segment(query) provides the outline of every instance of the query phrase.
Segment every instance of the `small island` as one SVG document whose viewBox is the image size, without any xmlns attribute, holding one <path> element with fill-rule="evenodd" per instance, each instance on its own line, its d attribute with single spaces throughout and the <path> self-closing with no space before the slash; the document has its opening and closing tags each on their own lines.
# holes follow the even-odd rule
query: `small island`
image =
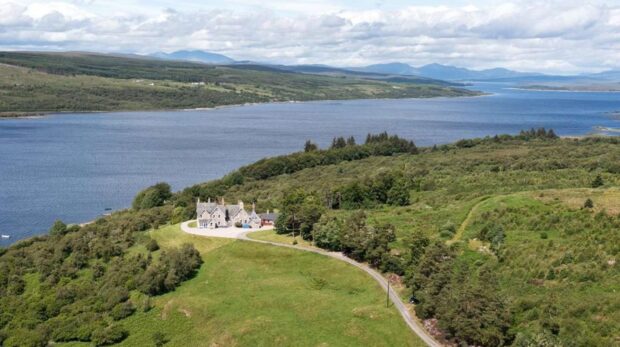
<svg viewBox="0 0 620 347">
<path fill-rule="evenodd" d="M 620 92 L 620 83 L 591 83 L 587 84 L 561 84 L 529 85 L 521 86 L 517 88 L 521 89 L 536 91 L 553 91 L 576 92 Z"/>
</svg>

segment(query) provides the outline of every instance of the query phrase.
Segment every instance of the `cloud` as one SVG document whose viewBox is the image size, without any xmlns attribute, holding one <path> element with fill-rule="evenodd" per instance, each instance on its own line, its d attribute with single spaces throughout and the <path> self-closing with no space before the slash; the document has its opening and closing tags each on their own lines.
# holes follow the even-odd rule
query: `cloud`
<svg viewBox="0 0 620 347">
<path fill-rule="evenodd" d="M 430 6 L 379 6 L 360 8 L 343 3 L 317 0 L 268 2 L 253 0 L 237 0 L 235 8 L 225 7 L 217 8 L 164 1 L 166 7 L 160 8 L 134 0 L 125 5 L 108 6 L 95 0 L 79 0 L 48 3 L 34 0 L 17 3 L 5 0 L 0 0 L 0 49 L 64 49 L 148 53 L 161 50 L 202 49 L 224 53 L 238 59 L 265 60 L 280 63 L 321 63 L 346 66 L 395 61 L 419 65 L 435 62 L 478 68 L 502 66 L 524 70 L 568 73 L 599 70 L 620 67 L 620 6 L 598 2 L 558 1 L 524 1 L 491 5 L 483 3 L 461 6 L 448 5 Z"/>
</svg>

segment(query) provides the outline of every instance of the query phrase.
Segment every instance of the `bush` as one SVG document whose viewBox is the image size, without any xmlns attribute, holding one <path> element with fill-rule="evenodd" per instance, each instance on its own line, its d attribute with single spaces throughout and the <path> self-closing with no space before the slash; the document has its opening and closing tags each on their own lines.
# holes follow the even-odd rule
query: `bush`
<svg viewBox="0 0 620 347">
<path fill-rule="evenodd" d="M 444 238 L 451 238 L 456 232 L 456 225 L 448 220 L 440 229 L 439 232 L 441 237 Z"/>
<path fill-rule="evenodd" d="M 410 201 L 410 197 L 409 188 L 407 184 L 402 180 L 397 180 L 388 192 L 387 197 L 387 203 L 391 205 L 400 206 L 404 206 L 409 205 Z"/>
<path fill-rule="evenodd" d="M 163 333 L 159 332 L 155 332 L 154 334 L 153 332 L 152 338 L 153 342 L 156 347 L 160 347 L 165 345 L 168 341 Z"/>
<path fill-rule="evenodd" d="M 119 342 L 125 339 L 128 335 L 128 333 L 122 326 L 113 324 L 105 328 L 100 328 L 94 331 L 92 335 L 92 342 L 97 346 L 102 346 L 114 344 Z"/>
<path fill-rule="evenodd" d="M 55 342 L 82 341 L 90 341 L 92 332 L 98 327 L 87 318 L 82 315 L 78 316 L 67 317 L 66 315 L 60 315 L 49 320 L 46 325 L 50 328 L 51 332 L 50 338 Z"/>
<path fill-rule="evenodd" d="M 594 180 L 593 180 L 591 185 L 593 189 L 594 188 L 598 188 L 604 185 L 604 182 L 601 176 L 602 175 L 597 175 Z"/>
<path fill-rule="evenodd" d="M 280 212 L 275 222 L 276 233 L 285 234 L 292 232 L 299 233 L 303 239 L 308 240 L 312 239 L 312 232 L 314 224 L 319 220 L 325 209 L 321 200 L 317 195 L 306 193 L 303 189 L 298 189 L 287 193 L 282 200 Z"/>
<path fill-rule="evenodd" d="M 318 150 L 318 146 L 316 144 L 309 140 L 307 140 L 304 146 L 304 152 L 314 152 Z"/>
<path fill-rule="evenodd" d="M 152 239 L 149 239 L 151 240 L 147 243 L 146 248 L 149 252 L 153 252 L 159 250 L 159 246 L 156 240 Z"/>
<path fill-rule="evenodd" d="M 159 263 L 154 263 L 150 265 L 138 280 L 138 287 L 141 292 L 148 295 L 158 295 L 175 289 L 181 281 L 191 278 L 203 262 L 198 251 L 190 244 L 183 244 L 179 249 L 175 248 L 165 250 L 161 252 Z"/>
<path fill-rule="evenodd" d="M 49 234 L 53 236 L 59 236 L 64 235 L 67 231 L 67 227 L 65 223 L 64 223 L 60 220 L 56 220 L 52 226 L 49 231 Z"/>
<path fill-rule="evenodd" d="M 131 315 L 135 312 L 135 308 L 134 307 L 130 301 L 128 301 L 115 305 L 110 314 L 113 319 L 116 320 L 120 320 L 127 317 Z"/>
<path fill-rule="evenodd" d="M 340 239 L 342 231 L 342 222 L 338 218 L 332 217 L 322 216 L 318 223 L 314 224 L 313 238 L 314 244 L 318 247 L 332 251 L 339 251 L 341 248 Z"/>
<path fill-rule="evenodd" d="M 143 209 L 147 209 L 155 207 L 162 206 L 166 201 L 172 197 L 171 188 L 169 184 L 161 182 L 154 185 L 139 192 L 134 199 L 132 206 L 135 210 Z"/>
<path fill-rule="evenodd" d="M 390 253 L 389 243 L 395 240 L 394 226 L 387 224 L 371 226 L 366 224 L 366 214 L 362 211 L 358 211 L 349 217 L 346 221 L 342 229 L 340 242 L 343 253 L 347 256 L 357 261 L 367 261 L 371 266 L 380 268 L 383 261 L 390 259 L 385 255 Z"/>
<path fill-rule="evenodd" d="M 44 334 L 39 331 L 23 329 L 17 329 L 11 332 L 11 336 L 10 336 L 3 342 L 2 346 L 7 347 L 44 347 L 48 345 L 47 340 Z"/>
<path fill-rule="evenodd" d="M 593 201 L 592 201 L 589 197 L 584 203 L 583 207 L 587 209 L 590 209 L 594 207 Z"/>
</svg>

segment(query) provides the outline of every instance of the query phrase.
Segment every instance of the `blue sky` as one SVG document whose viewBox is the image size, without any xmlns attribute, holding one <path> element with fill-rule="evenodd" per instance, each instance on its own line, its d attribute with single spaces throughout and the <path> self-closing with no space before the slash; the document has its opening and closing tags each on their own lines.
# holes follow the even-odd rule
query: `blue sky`
<svg viewBox="0 0 620 347">
<path fill-rule="evenodd" d="M 398 61 L 417 66 L 434 62 L 479 69 L 501 66 L 518 70 L 563 73 L 595 72 L 610 69 L 620 69 L 620 1 L 532 0 L 499 1 L 479 0 L 432 1 L 376 0 L 300 0 L 234 0 L 230 1 L 138 0 L 113 1 L 107 0 L 0 0 L 0 50 L 83 50 L 105 52 L 147 53 L 185 49 L 201 49 L 225 54 L 240 60 L 254 60 L 288 64 L 311 63 L 351 66 Z"/>
</svg>

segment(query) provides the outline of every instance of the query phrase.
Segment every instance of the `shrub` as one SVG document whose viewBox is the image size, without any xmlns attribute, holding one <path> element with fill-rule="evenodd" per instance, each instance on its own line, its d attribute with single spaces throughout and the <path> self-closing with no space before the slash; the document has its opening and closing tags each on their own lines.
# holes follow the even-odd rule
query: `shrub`
<svg viewBox="0 0 620 347">
<path fill-rule="evenodd" d="M 400 206 L 405 206 L 410 204 L 410 197 L 409 188 L 407 184 L 402 180 L 397 180 L 388 192 L 387 197 L 387 203 L 391 205 Z"/>
<path fill-rule="evenodd" d="M 385 255 L 390 253 L 389 243 L 395 240 L 395 229 L 393 225 L 387 224 L 372 226 L 366 224 L 366 214 L 362 211 L 358 211 L 349 217 L 346 221 L 342 229 L 340 242 L 343 253 L 347 256 L 358 261 L 367 261 L 371 266 L 380 268 L 382 262 L 390 259 Z"/>
<path fill-rule="evenodd" d="M 53 236 L 58 235 L 64 235 L 67 231 L 67 227 L 65 223 L 64 223 L 60 220 L 56 220 L 52 226 L 49 231 L 49 234 Z"/>
<path fill-rule="evenodd" d="M 165 345 L 168 341 L 163 333 L 159 332 L 155 332 L 154 334 L 153 332 L 152 338 L 153 342 L 156 347 L 160 347 Z"/>
<path fill-rule="evenodd" d="M 587 209 L 590 209 L 594 207 L 593 201 L 589 198 L 584 202 L 584 203 L 583 207 Z"/>
<path fill-rule="evenodd" d="M 332 217 L 322 216 L 318 223 L 314 224 L 313 239 L 316 246 L 325 249 L 333 251 L 339 251 L 341 248 L 340 240 L 342 229 L 342 222 L 338 218 Z"/>
<path fill-rule="evenodd" d="M 290 192 L 285 195 L 281 202 L 281 206 L 280 213 L 275 222 L 276 232 L 280 234 L 285 234 L 291 232 L 299 232 L 303 239 L 308 240 L 312 238 L 312 230 L 315 223 L 319 220 L 325 209 L 321 200 L 316 194 L 309 194 L 301 189 L 297 189 Z"/>
<path fill-rule="evenodd" d="M 120 325 L 113 324 L 107 327 L 98 329 L 93 332 L 91 341 L 97 346 L 102 346 L 114 344 L 119 342 L 123 340 L 128 336 L 128 332 Z"/>
<path fill-rule="evenodd" d="M 456 225 L 448 220 L 440 229 L 440 236 L 443 238 L 451 238 L 456 232 Z"/>
<path fill-rule="evenodd" d="M 135 209 L 147 209 L 155 207 L 162 206 L 164 202 L 172 197 L 171 188 L 169 184 L 161 182 L 154 185 L 139 192 L 134 199 L 132 206 Z"/>
<path fill-rule="evenodd" d="M 159 246 L 156 240 L 152 239 L 146 244 L 146 249 L 151 252 L 153 252 L 159 250 Z"/>
<path fill-rule="evenodd" d="M 318 150 L 318 146 L 316 144 L 309 140 L 307 140 L 304 146 L 304 152 L 314 152 Z"/>
<path fill-rule="evenodd" d="M 595 177 L 595 178 L 592 182 L 591 186 L 593 187 L 591 188 L 598 188 L 604 185 L 604 182 L 600 174 Z"/>
<path fill-rule="evenodd" d="M 175 248 L 169 249 L 162 251 L 159 262 L 150 265 L 138 280 L 138 289 L 145 294 L 152 295 L 158 295 L 175 289 L 181 281 L 191 278 L 203 262 L 198 251 L 190 244 L 183 244 L 179 249 Z"/>
<path fill-rule="evenodd" d="M 11 333 L 11 335 L 3 342 L 2 346 L 9 347 L 44 347 L 48 345 L 46 336 L 42 333 L 40 331 L 23 329 L 17 329 Z"/>
<path fill-rule="evenodd" d="M 556 278 L 556 274 L 553 268 L 549 268 L 549 269 L 547 273 L 546 278 L 548 280 L 554 280 Z"/>
<path fill-rule="evenodd" d="M 135 308 L 134 307 L 130 301 L 126 301 L 126 302 L 118 304 L 114 307 L 110 313 L 111 317 L 115 320 L 119 320 L 127 317 L 131 315 L 135 312 Z"/>
</svg>

